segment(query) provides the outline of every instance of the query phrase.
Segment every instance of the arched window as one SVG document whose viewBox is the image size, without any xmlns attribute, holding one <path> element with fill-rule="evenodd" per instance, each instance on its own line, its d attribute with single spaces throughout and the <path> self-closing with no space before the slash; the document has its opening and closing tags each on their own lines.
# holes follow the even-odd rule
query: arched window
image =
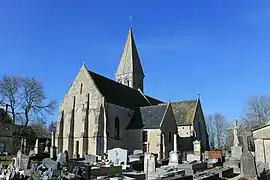
<svg viewBox="0 0 270 180">
<path fill-rule="evenodd" d="M 172 135 L 170 131 L 169 133 L 168 140 L 170 144 L 172 141 Z"/>
<path fill-rule="evenodd" d="M 118 116 L 116 116 L 115 121 L 115 139 L 120 139 L 120 122 Z"/>
<path fill-rule="evenodd" d="M 126 77 L 124 80 L 124 85 L 129 86 L 129 79 Z"/>
</svg>

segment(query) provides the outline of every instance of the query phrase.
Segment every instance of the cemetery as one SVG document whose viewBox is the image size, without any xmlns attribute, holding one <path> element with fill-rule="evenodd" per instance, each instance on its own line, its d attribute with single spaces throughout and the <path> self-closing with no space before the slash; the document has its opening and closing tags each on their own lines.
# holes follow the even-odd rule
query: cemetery
<svg viewBox="0 0 270 180">
<path fill-rule="evenodd" d="M 255 60 L 261 63 L 263 55 L 253 53 L 256 47 L 261 50 L 261 41 L 269 42 L 266 37 L 250 37 L 255 29 L 247 26 L 257 20 L 249 14 L 257 15 L 260 10 L 249 12 L 230 9 L 226 11 L 216 8 L 206 9 L 207 3 L 203 2 L 203 10 L 198 9 L 192 4 L 191 16 L 182 16 L 174 20 L 170 18 L 166 19 L 165 15 L 186 10 L 186 6 L 174 5 L 178 9 L 165 11 L 163 7 L 152 16 L 142 16 L 144 26 L 152 30 L 148 33 L 140 32 L 143 46 L 138 49 L 135 42 L 131 17 L 127 35 L 113 79 L 109 78 L 109 74 L 103 75 L 93 71 L 95 62 L 100 61 L 100 66 L 107 68 L 112 67 L 114 58 L 119 55 L 113 52 L 117 45 L 119 31 L 111 25 L 120 23 L 112 15 L 124 16 L 123 12 L 137 11 L 144 14 L 128 1 L 127 7 L 113 8 L 109 5 L 110 10 L 99 10 L 92 5 L 77 11 L 73 11 L 78 5 L 71 6 L 68 11 L 53 4 L 45 15 L 47 4 L 32 8 L 40 14 L 36 14 L 28 6 L 26 18 L 18 15 L 18 22 L 13 21 L 15 13 L 24 10 L 20 7 L 13 12 L 7 8 L 8 17 L 1 30 L 5 30 L 2 51 L 3 55 L 0 70 L 15 73 L 15 75 L 4 75 L 0 80 L 0 180 L 90 180 L 94 179 L 111 180 L 248 180 L 270 180 L 270 98 L 263 96 L 256 100 L 249 100 L 245 116 L 241 116 L 242 123 L 228 121 L 222 114 L 214 113 L 206 117 L 206 113 L 217 112 L 216 108 L 238 107 L 237 102 L 240 94 L 244 96 L 242 92 L 234 93 L 234 85 L 248 84 L 244 89 L 256 92 L 250 85 L 256 87 L 260 81 L 261 67 L 258 72 L 243 70 L 251 66 L 248 51 L 252 52 Z M 154 81 L 145 79 L 145 74 L 139 54 L 139 49 L 143 49 L 143 57 L 148 57 L 147 49 L 150 49 L 155 56 L 145 63 L 147 68 L 153 68 Z M 89 69 L 84 61 L 73 82 L 68 83 L 72 70 L 81 58 L 89 59 Z M 204 110 L 200 94 L 196 98 L 189 94 L 195 90 L 205 93 L 213 104 Z M 49 76 L 45 84 L 49 84 L 51 95 L 47 95 L 43 83 L 37 78 Z M 225 27 L 231 21 L 223 16 L 227 11 L 235 22 L 232 30 Z M 173 30 L 161 33 L 170 24 L 160 25 L 163 19 L 172 24 Z M 229 54 L 236 54 L 238 59 L 246 60 L 240 66 Z M 102 26 L 93 20 L 113 20 L 113 21 Z M 239 32 L 233 33 L 242 21 L 246 23 Z M 146 8 L 147 4 L 137 3 L 149 13 L 152 8 Z M 245 44 L 250 40 L 258 40 L 259 44 Z M 252 82 L 241 82 L 240 77 L 256 81 Z M 192 17 L 198 13 L 199 19 L 192 23 Z M 148 87 L 154 88 L 154 94 L 148 94 Z M 154 18 L 158 19 L 158 25 L 153 28 Z M 215 13 L 221 13 L 223 20 L 216 17 Z M 163 51 L 169 51 L 169 57 L 163 56 Z M 235 11 L 248 14 L 235 16 Z M 162 81 L 168 83 L 164 88 L 160 87 Z M 26 77 L 29 71 L 31 75 L 37 73 L 35 77 Z M 166 95 L 159 98 L 153 98 L 160 93 Z M 83 49 L 80 44 L 92 46 Z M 91 17 L 86 16 L 87 12 L 94 13 Z M 224 70 L 229 71 L 231 76 L 225 75 Z M 202 18 L 203 13 L 209 15 L 206 19 Z M 263 30 L 268 29 L 256 25 L 255 27 Z M 18 69 L 11 67 L 20 63 Z M 177 35 L 180 29 L 185 34 Z M 57 108 L 58 116 L 53 118 Z M 178 20 L 182 26 L 176 27 Z M 210 55 L 203 57 L 208 50 Z M 189 61 L 197 58 L 201 61 Z M 113 41 L 107 42 L 109 36 Z M 192 25 L 189 29 L 185 29 L 188 25 Z M 251 30 L 251 34 L 243 34 Z M 148 35 L 156 36 L 148 39 Z M 179 95 L 187 91 L 187 95 Z M 174 65 L 175 61 L 182 64 Z M 253 76 L 246 78 L 245 74 Z M 155 14 L 162 14 L 161 18 Z M 224 34 L 222 38 L 217 35 Z M 154 3 L 148 3 L 152 7 Z M 230 94 L 236 94 L 235 98 Z M 49 96 L 57 98 L 53 100 Z M 199 52 L 195 53 L 197 47 Z"/>
<path fill-rule="evenodd" d="M 239 179 L 243 178 L 250 179 L 267 179 L 268 164 L 264 163 L 262 167 L 261 162 L 257 163 L 256 159 L 260 160 L 261 157 L 254 157 L 254 154 L 258 154 L 262 152 L 251 153 L 248 149 L 248 137 L 253 133 L 246 130 L 243 135 L 244 143 L 244 147 L 240 147 L 237 132 L 237 125 L 235 122 L 234 131 L 234 144 L 231 148 L 231 155 L 225 163 L 221 151 L 209 151 L 201 152 L 200 141 L 194 141 L 194 149 L 193 153 L 189 153 L 184 156 L 177 149 L 177 136 L 174 134 L 174 149 L 170 153 L 169 161 L 165 162 L 157 161 L 157 155 L 148 151 L 144 152 L 140 150 L 135 150 L 132 155 L 128 155 L 127 150 L 120 148 L 115 148 L 108 150 L 108 153 L 103 157 L 89 154 L 82 158 L 73 158 L 68 156 L 68 151 L 56 154 L 55 137 L 54 131 L 51 135 L 51 143 L 47 142 L 43 152 L 39 152 L 35 151 L 36 147 L 28 153 L 25 150 L 25 140 L 21 141 L 21 148 L 17 153 L 16 157 L 14 157 L 7 163 L 1 163 L 0 168 L 1 174 L 0 179 L 39 179 L 43 180 L 58 179 L 83 179 L 87 180 L 94 179 L 177 179 L 184 180 L 193 179 L 197 180 L 216 179 Z M 0 156 L 4 158 L 9 156 Z"/>
</svg>

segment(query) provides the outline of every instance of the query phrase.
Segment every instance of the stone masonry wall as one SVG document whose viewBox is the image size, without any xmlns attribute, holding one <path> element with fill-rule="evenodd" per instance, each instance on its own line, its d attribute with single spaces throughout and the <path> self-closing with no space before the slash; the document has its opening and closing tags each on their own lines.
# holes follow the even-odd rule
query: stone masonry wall
<svg viewBox="0 0 270 180">
<path fill-rule="evenodd" d="M 108 144 L 107 148 L 110 149 L 117 147 L 128 149 L 129 148 L 125 146 L 125 139 L 127 138 L 127 134 L 126 129 L 131 119 L 134 112 L 134 110 L 133 110 L 115 105 L 110 103 L 106 103 L 107 119 L 106 126 L 107 124 L 107 132 Z M 115 126 L 115 121 L 118 116 L 120 129 L 119 133 L 120 137 L 118 138 L 115 137 L 116 133 Z"/>
<path fill-rule="evenodd" d="M 96 154 L 96 136 L 103 131 L 103 128 L 98 131 L 100 123 L 99 120 L 102 119 L 100 113 L 100 109 L 104 106 L 104 101 L 102 96 L 99 92 L 94 83 L 85 66 L 83 66 L 76 77 L 70 88 L 59 107 L 59 116 L 56 134 L 56 139 L 61 134 L 60 121 L 62 117 L 62 111 L 64 111 L 63 118 L 63 151 L 68 149 L 69 145 L 68 140 L 70 133 L 70 127 L 71 123 L 74 98 L 75 97 L 74 125 L 73 150 L 74 154 L 76 150 L 77 140 L 79 143 L 79 153 L 81 157 L 84 154 L 83 149 L 83 143 L 85 126 L 86 114 L 88 115 L 88 130 L 87 134 L 88 144 L 88 153 L 92 154 Z M 89 102 L 88 113 L 86 111 L 89 98 Z M 58 142 L 55 143 L 58 144 Z"/>
</svg>

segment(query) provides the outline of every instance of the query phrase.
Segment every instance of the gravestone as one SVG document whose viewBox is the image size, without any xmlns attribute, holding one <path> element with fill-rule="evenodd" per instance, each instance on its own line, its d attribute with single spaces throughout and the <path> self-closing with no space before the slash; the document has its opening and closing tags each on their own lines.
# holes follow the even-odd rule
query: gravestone
<svg viewBox="0 0 270 180">
<path fill-rule="evenodd" d="M 51 137 L 52 137 L 51 142 L 50 157 L 50 158 L 55 159 L 56 159 L 56 153 L 55 138 L 55 132 L 52 132 Z"/>
<path fill-rule="evenodd" d="M 243 151 L 240 162 L 241 166 L 241 175 L 246 178 L 248 179 L 252 179 L 253 180 L 257 179 L 257 175 L 255 161 L 254 157 L 248 149 L 248 137 L 252 135 L 252 133 L 247 130 L 247 128 L 246 127 L 243 133 L 243 142 L 244 146 Z"/>
<path fill-rule="evenodd" d="M 89 154 L 87 155 L 85 155 L 85 162 L 88 163 L 92 164 L 97 162 L 97 156 Z"/>
<path fill-rule="evenodd" d="M 49 153 L 49 140 L 46 140 L 45 148 L 44 153 Z"/>
<path fill-rule="evenodd" d="M 144 173 L 146 173 L 146 174 L 150 172 L 155 172 L 156 170 L 156 157 L 152 154 L 148 152 L 146 152 L 144 158 Z"/>
<path fill-rule="evenodd" d="M 141 154 L 144 152 L 141 150 L 134 150 L 133 153 L 134 155 Z"/>
<path fill-rule="evenodd" d="M 35 147 L 34 148 L 35 154 L 38 154 L 39 152 L 39 139 L 37 138 L 35 143 Z"/>
<path fill-rule="evenodd" d="M 177 151 L 177 134 L 174 134 L 174 144 L 173 146 L 174 150 L 169 153 L 169 165 L 172 166 L 176 166 L 181 163 L 181 156 L 180 152 Z"/>
<path fill-rule="evenodd" d="M 53 175 L 53 171 L 54 170 L 50 169 L 48 171 L 48 178 L 51 179 L 52 179 Z"/>
<path fill-rule="evenodd" d="M 127 150 L 120 148 L 116 148 L 108 150 L 108 160 L 112 162 L 113 164 L 117 166 L 118 165 L 124 165 L 122 166 L 125 170 L 126 169 L 127 161 Z"/>
<path fill-rule="evenodd" d="M 67 155 L 64 153 L 59 153 L 57 156 L 57 161 L 61 164 L 65 163 L 67 160 Z"/>
<path fill-rule="evenodd" d="M 234 136 L 234 144 L 232 148 L 231 146 L 231 158 L 236 160 L 240 160 L 242 153 L 242 148 L 243 147 L 239 146 L 238 133 L 238 128 L 237 119 L 234 123 L 233 130 L 234 134 L 233 132 Z"/>
<path fill-rule="evenodd" d="M 29 153 L 29 157 L 31 157 L 35 156 L 35 151 L 34 150 L 30 150 Z"/>
<path fill-rule="evenodd" d="M 43 166 L 44 166 L 49 169 L 49 168 L 53 168 L 51 169 L 54 170 L 58 168 L 58 162 L 53 160 L 49 158 L 45 158 L 45 160 L 44 158 L 42 162 Z"/>
<path fill-rule="evenodd" d="M 24 170 L 28 168 L 29 162 L 29 156 L 28 156 L 24 154 L 22 154 L 20 160 L 19 165 L 20 163 L 19 169 L 20 169 Z"/>
<path fill-rule="evenodd" d="M 196 139 L 193 143 L 193 150 L 195 155 L 197 155 L 201 156 L 201 142 L 197 140 Z"/>
<path fill-rule="evenodd" d="M 187 157 L 187 161 L 190 162 L 197 161 L 201 161 L 201 156 L 199 155 L 192 154 L 188 154 Z"/>
</svg>

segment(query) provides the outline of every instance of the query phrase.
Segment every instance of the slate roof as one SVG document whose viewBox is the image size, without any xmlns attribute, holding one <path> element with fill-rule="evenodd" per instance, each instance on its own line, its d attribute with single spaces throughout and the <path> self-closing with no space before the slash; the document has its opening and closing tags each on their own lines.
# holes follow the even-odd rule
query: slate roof
<svg viewBox="0 0 270 180">
<path fill-rule="evenodd" d="M 189 125 L 193 124 L 194 117 L 197 105 L 197 100 L 187 100 L 189 101 L 171 102 L 171 104 L 175 118 L 177 126 L 182 125 Z"/>
<path fill-rule="evenodd" d="M 164 102 L 161 101 L 149 96 L 146 96 L 146 97 L 149 101 L 151 104 L 152 105 L 156 105 L 164 103 Z"/>
<path fill-rule="evenodd" d="M 159 104 L 161 105 L 149 106 L 145 107 L 137 108 L 131 120 L 129 125 L 128 125 L 127 129 L 142 129 L 140 128 L 151 129 L 160 128 L 160 125 L 166 112 L 168 104 Z"/>
<path fill-rule="evenodd" d="M 100 92 L 105 98 L 106 102 L 107 102 L 124 107 L 130 108 L 133 109 L 137 107 L 142 107 L 151 105 L 140 91 L 129 87 L 105 77 L 91 71 L 88 71 Z M 151 103 L 156 104 L 161 101 L 155 99 L 148 96 L 147 97 Z"/>
</svg>

